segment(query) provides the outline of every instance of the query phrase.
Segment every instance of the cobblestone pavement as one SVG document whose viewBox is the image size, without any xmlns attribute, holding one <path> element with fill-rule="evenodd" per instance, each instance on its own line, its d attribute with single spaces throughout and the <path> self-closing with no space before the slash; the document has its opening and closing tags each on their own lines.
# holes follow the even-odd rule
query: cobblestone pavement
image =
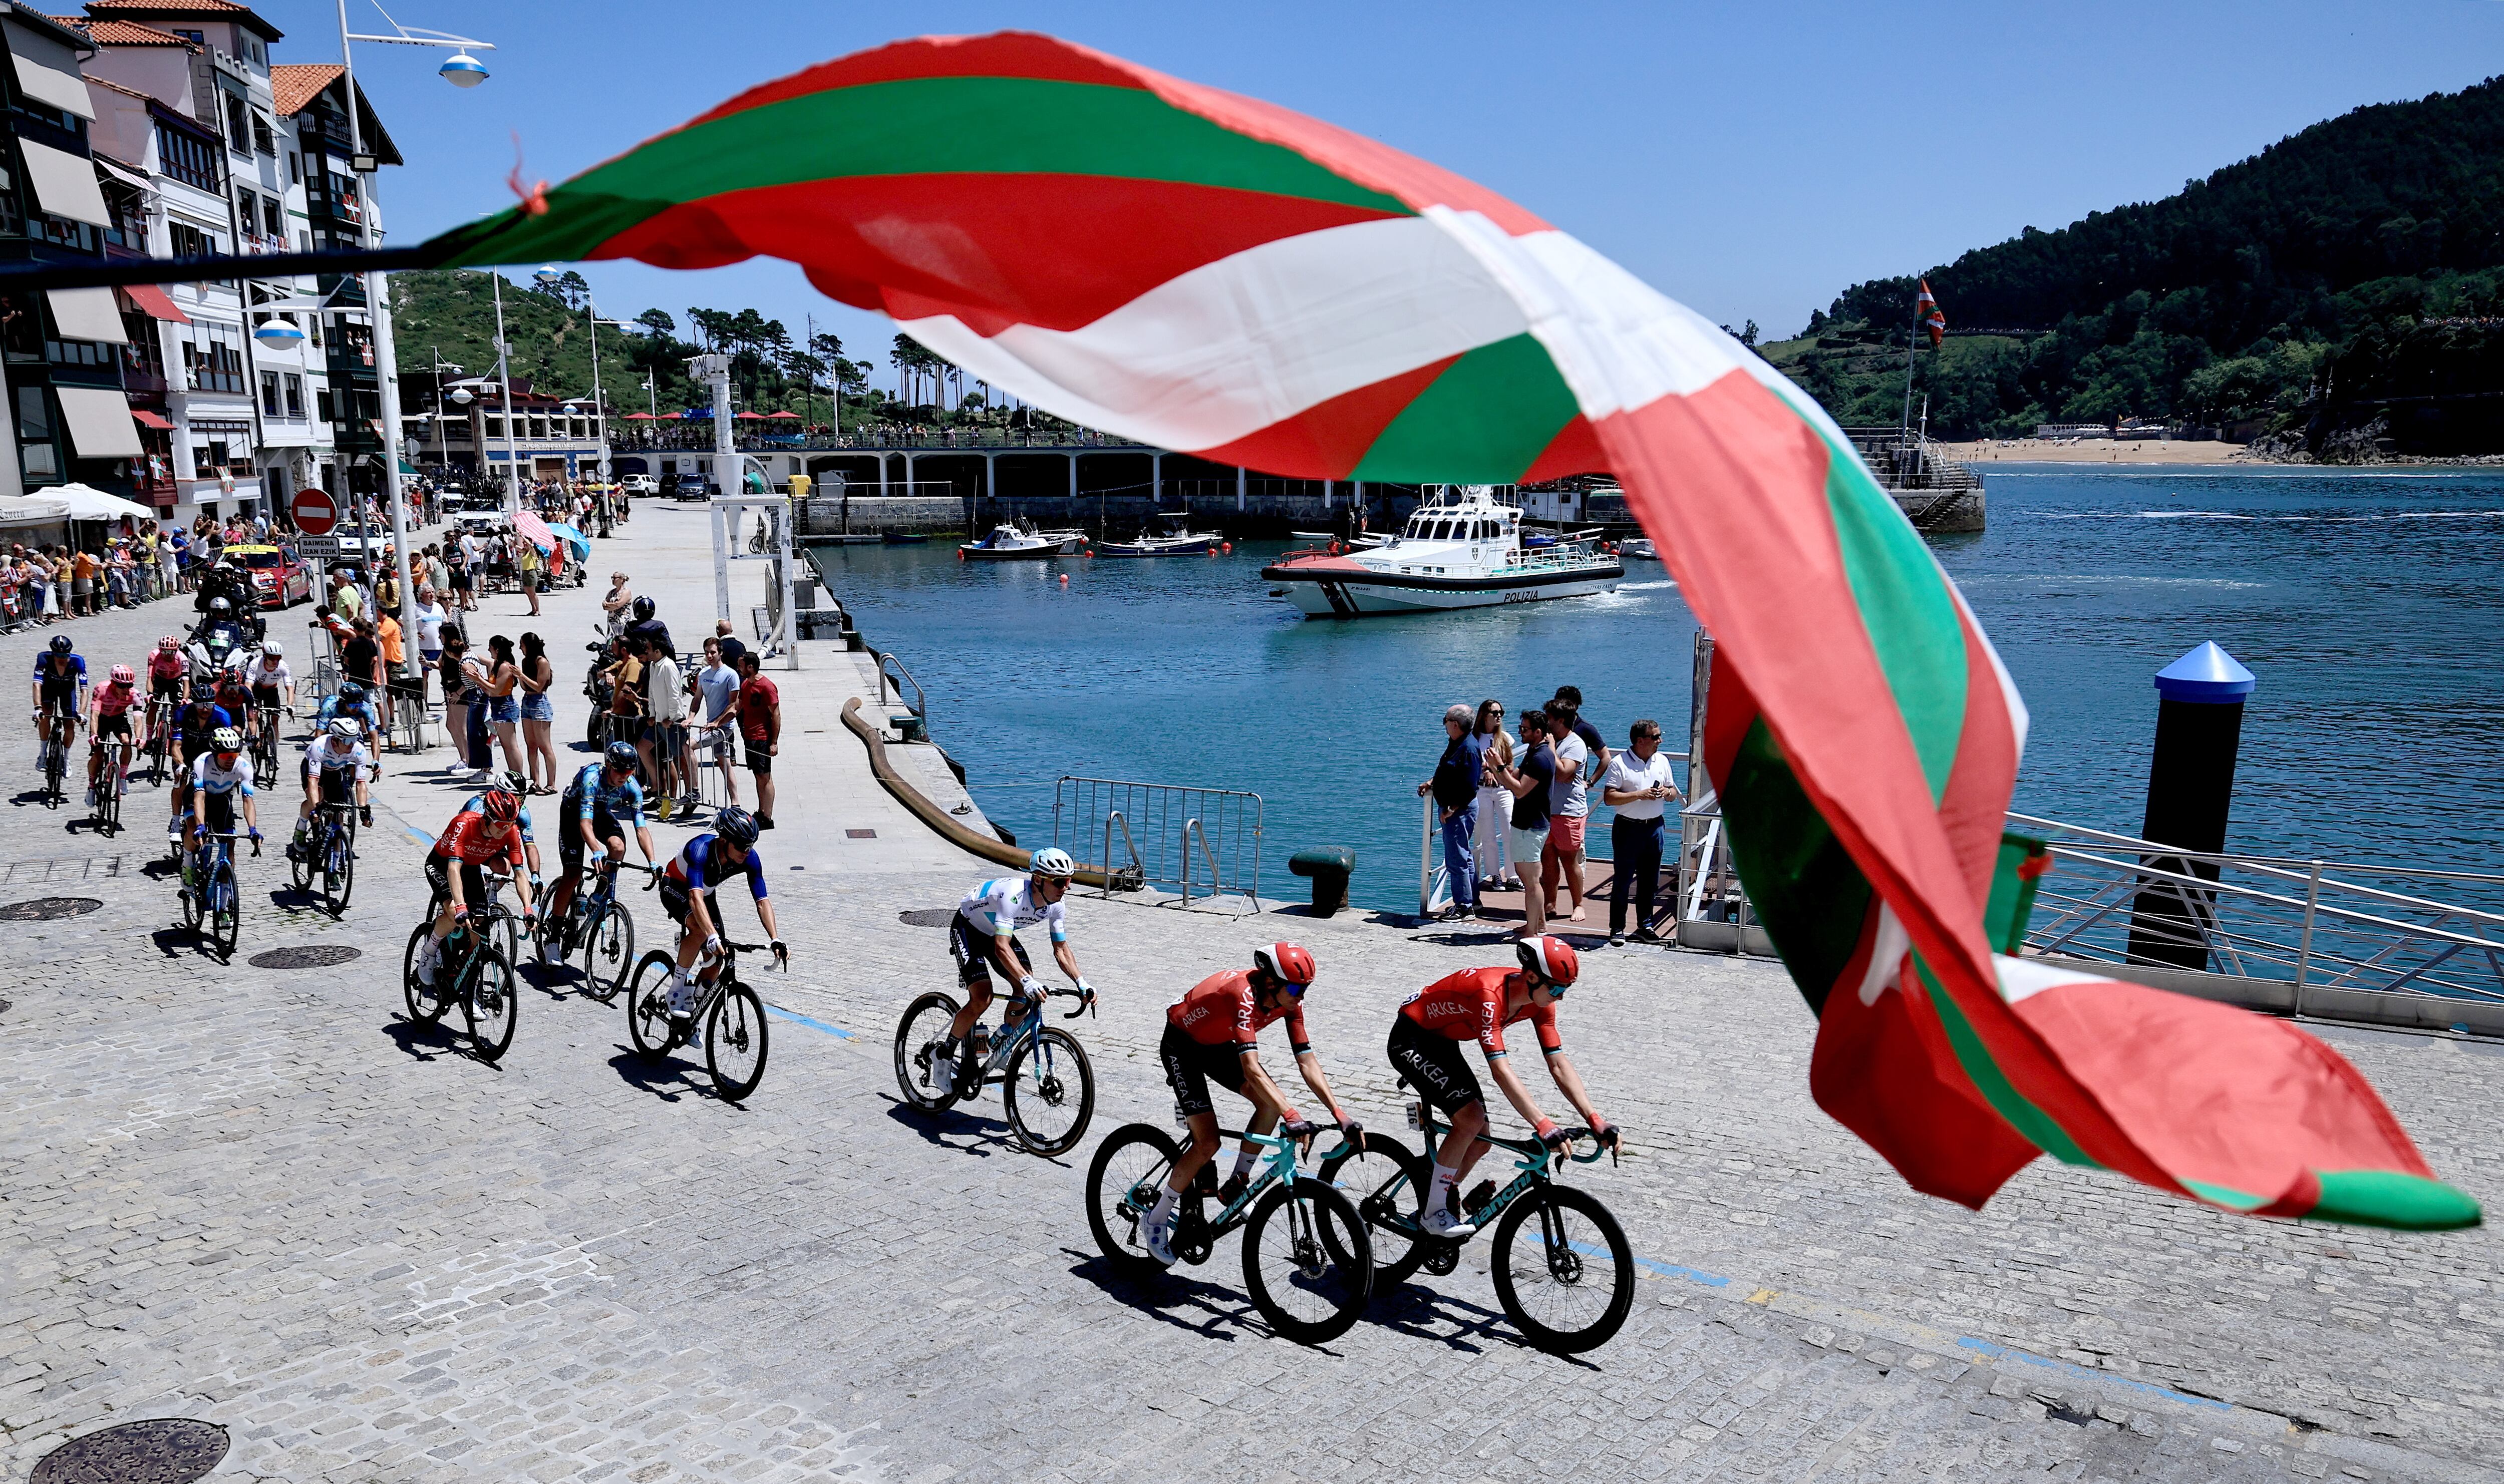
<svg viewBox="0 0 2504 1484">
<path fill-rule="evenodd" d="M 1192 981 L 1281 934 L 1309 943 L 1325 969 L 1309 1017 L 1335 1081 L 1376 1128 L 1402 1123 L 1379 1044 L 1398 997 L 1439 974 L 1502 953 L 1493 942 L 1345 915 L 1329 921 L 1077 900 L 1074 939 L 1106 1011 L 1074 1024 L 1098 1074 L 1094 1129 L 1067 1160 L 1038 1161 L 1009 1143 L 994 1098 L 930 1121 L 898 1106 L 888 1046 L 905 1000 L 949 980 L 942 934 L 899 915 L 948 905 L 986 868 L 881 870 L 765 844 L 795 964 L 758 980 L 780 1008 L 765 1084 L 745 1107 L 718 1102 L 694 1060 L 646 1068 L 626 1053 L 621 1015 L 550 981 L 527 990 L 516 1045 L 499 1068 L 402 1018 L 399 948 L 421 904 L 418 840 L 390 820 L 365 836 L 357 899 L 338 924 L 285 891 L 279 854 L 248 863 L 244 955 L 288 943 L 349 944 L 365 956 L 338 970 L 220 968 L 179 928 L 148 828 L 102 843 L 0 788 L 0 903 L 75 895 L 103 905 L 68 921 L 10 923 L 0 1055 L 0 1479 L 17 1479 L 60 1440 L 120 1420 L 180 1413 L 227 1426 L 235 1447 L 217 1476 L 338 1480 L 1006 1479 L 1669 1478 L 2488 1479 L 2504 1447 L 2498 1242 L 2487 1230 L 2430 1237 L 2231 1218 L 2041 1160 L 1980 1215 L 1915 1195 L 1807 1100 L 1808 1015 L 1772 967 L 1661 950 L 1596 950 L 1563 1018 L 1577 1064 L 1639 1150 L 1574 1174 L 1617 1211 L 1648 1267 L 1625 1331 L 1590 1357 L 1554 1359 L 1520 1344 L 1476 1265 L 1378 1297 L 1368 1321 L 1324 1351 L 1273 1339 L 1242 1293 L 1232 1238 L 1208 1265 L 1135 1287 L 1105 1272 L 1080 1203 L 1085 1158 L 1103 1132 L 1170 1114 L 1151 1054 L 1163 1004 Z M 2504 1049 L 2436 1038 L 2333 1030 L 2450 1178 L 2492 1203 L 2504 1190 L 2504 1138 L 2483 1115 L 2504 1091 Z M 424 829 L 448 794 L 395 776 L 386 807 Z M 829 786 L 785 803 L 841 817 L 856 796 Z M 664 920 L 640 892 L 629 899 L 647 943 Z M 20 664 L 39 637 L 0 638 L 0 664 Z"/>
</svg>

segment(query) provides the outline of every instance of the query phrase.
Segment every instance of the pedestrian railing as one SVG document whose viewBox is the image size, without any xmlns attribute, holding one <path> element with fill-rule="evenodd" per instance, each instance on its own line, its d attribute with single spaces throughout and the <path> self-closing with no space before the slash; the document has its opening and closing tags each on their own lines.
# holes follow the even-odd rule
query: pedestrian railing
<svg viewBox="0 0 2504 1484">
<path fill-rule="evenodd" d="M 1187 906 L 1194 896 L 1240 895 L 1257 907 L 1265 802 L 1254 792 L 1063 776 L 1055 784 L 1053 843 L 1087 865 L 1105 872 L 1108 891 L 1170 886 Z"/>
<path fill-rule="evenodd" d="M 929 719 L 925 695 L 922 686 L 901 662 L 891 652 L 880 651 L 876 653 L 880 686 L 879 701 L 882 707 L 902 697 L 905 685 L 911 687 L 914 697 L 908 707 L 918 727 L 926 739 Z"/>
</svg>

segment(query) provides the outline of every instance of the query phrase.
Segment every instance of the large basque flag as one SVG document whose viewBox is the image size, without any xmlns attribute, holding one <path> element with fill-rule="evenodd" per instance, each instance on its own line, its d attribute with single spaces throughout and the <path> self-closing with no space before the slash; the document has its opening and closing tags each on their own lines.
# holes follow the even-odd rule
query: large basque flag
<svg viewBox="0 0 2504 1484">
<path fill-rule="evenodd" d="M 1294 477 L 1498 483 L 1613 470 L 1718 647 L 1707 748 L 1742 876 L 1797 984 L 1822 1018 L 1811 1082 L 1820 1102 L 1925 1191 L 1977 1206 L 2040 1150 L 2234 1211 L 2428 1227 L 2474 1224 L 2479 1207 L 2434 1176 L 2370 1087 L 2343 1059 L 2291 1024 L 1998 955 L 1985 928 L 2026 719 L 2023 706 L 1972 615 L 1894 503 L 1812 399 L 1716 327 L 1517 205 L 1403 153 L 1264 102 L 1183 82 L 1048 36 L 1006 34 L 903 42 L 823 64 L 750 91 L 523 204 L 431 244 L 450 263 L 617 258 L 698 268 L 767 255 L 795 261 L 829 295 L 893 316 L 915 338 L 976 376 L 1064 417 L 1144 442 Z"/>
</svg>

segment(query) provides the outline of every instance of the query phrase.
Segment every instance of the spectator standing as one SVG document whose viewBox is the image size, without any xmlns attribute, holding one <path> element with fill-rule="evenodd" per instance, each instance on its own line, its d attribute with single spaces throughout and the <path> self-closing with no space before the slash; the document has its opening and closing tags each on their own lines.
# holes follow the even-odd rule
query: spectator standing
<svg viewBox="0 0 2504 1484">
<path fill-rule="evenodd" d="M 490 638 L 490 657 L 483 685 L 488 722 L 507 771 L 515 775 L 523 775 L 525 766 L 518 736 L 521 714 L 519 697 L 520 673 L 511 638 L 499 634 Z"/>
<path fill-rule="evenodd" d="M 1548 832 L 1555 755 L 1548 742 L 1546 714 L 1534 707 L 1519 718 L 1520 742 L 1515 764 L 1501 771 L 1500 777 L 1513 798 L 1509 842 L 1516 872 L 1521 876 L 1525 923 L 1516 936 L 1535 939 L 1546 931 L 1546 898 L 1537 877 L 1537 866 Z"/>
<path fill-rule="evenodd" d="M 694 676 L 701 721 L 712 735 L 702 749 L 713 757 L 720 770 L 728 803 L 737 807 L 741 801 L 730 752 L 731 739 L 725 730 L 737 724 L 732 712 L 743 680 L 737 669 L 726 660 L 720 638 L 707 638 L 703 646 L 704 665 Z"/>
<path fill-rule="evenodd" d="M 1610 942 L 1617 945 L 1625 941 L 1624 924 L 1630 896 L 1636 908 L 1634 939 L 1643 942 L 1657 941 L 1651 927 L 1662 861 L 1667 847 L 1666 811 L 1668 802 L 1683 799 L 1668 758 L 1658 750 L 1662 734 L 1655 720 L 1640 719 L 1630 729 L 1630 750 L 1614 755 L 1603 777 L 1603 801 L 1617 811 L 1612 827 L 1614 869 L 1610 910 Z"/>
<path fill-rule="evenodd" d="M 463 532 L 447 547 L 445 559 L 449 571 L 451 604 L 464 612 L 474 611 L 474 575 L 471 564 L 471 555 L 477 539 L 473 533 Z"/>
<path fill-rule="evenodd" d="M 516 531 L 512 540 L 515 565 L 523 590 L 530 604 L 530 616 L 540 616 L 540 593 L 543 559 L 535 541 Z"/>
<path fill-rule="evenodd" d="M 1554 915 L 1553 895 L 1561 877 L 1568 890 L 1571 921 L 1586 921 L 1582 869 L 1590 750 L 1573 729 L 1574 713 L 1568 707 L 1549 710 L 1545 719 L 1554 758 L 1548 837 L 1541 861 L 1541 891 L 1544 911 Z"/>
<path fill-rule="evenodd" d="M 642 642 L 629 636 L 619 642 L 617 658 L 606 672 L 610 685 L 609 735 L 611 742 L 623 741 L 633 744 L 642 752 L 646 726 L 642 682 Z"/>
<path fill-rule="evenodd" d="M 758 799 L 756 817 L 759 829 L 772 829 L 775 793 L 771 777 L 773 757 L 778 753 L 782 723 L 778 687 L 761 673 L 757 655 L 743 652 L 738 665 L 743 677 L 736 705 L 746 747 L 746 762 L 754 778 Z"/>
<path fill-rule="evenodd" d="M 95 596 L 100 564 L 94 554 L 82 548 L 77 550 L 71 558 L 71 612 L 75 615 L 88 615 L 97 611 Z"/>
<path fill-rule="evenodd" d="M 691 811 L 697 802 L 693 793 L 691 771 L 687 765 L 684 727 L 686 701 L 684 681 L 675 658 L 667 649 L 655 647 L 644 638 L 643 652 L 646 713 L 649 718 L 646 737 L 641 748 L 646 773 L 657 790 L 662 775 L 659 764 L 665 759 L 673 762 L 679 772 L 678 800 Z"/>
<path fill-rule="evenodd" d="M 471 700 L 465 665 L 466 639 L 458 625 L 446 625 L 441 632 L 443 647 L 435 666 L 444 698 L 444 716 L 446 732 L 456 750 L 456 756 L 462 767 L 473 768 L 469 721 Z"/>
<path fill-rule="evenodd" d="M 443 645 L 443 630 L 450 616 L 437 601 L 436 591 L 432 585 L 421 585 L 414 616 L 417 624 L 418 641 L 421 660 L 431 668 L 440 659 Z"/>
<path fill-rule="evenodd" d="M 1491 699 L 1482 702 L 1476 712 L 1475 729 L 1480 739 L 1484 762 L 1478 796 L 1477 834 L 1473 855 L 1479 878 L 1479 896 L 1492 889 L 1511 889 L 1521 884 L 1506 867 L 1506 844 L 1513 799 L 1500 775 L 1513 761 L 1512 741 L 1503 729 L 1505 707 Z"/>
<path fill-rule="evenodd" d="M 623 632 L 624 625 L 630 620 L 630 612 L 634 598 L 627 572 L 618 569 L 611 574 L 611 587 L 602 602 L 603 610 L 609 621 L 609 631 L 612 637 Z"/>
<path fill-rule="evenodd" d="M 1485 763 L 1485 745 L 1476 729 L 1476 714 L 1466 704 L 1448 707 L 1443 718 L 1447 742 L 1429 781 L 1417 785 L 1420 797 L 1432 794 L 1442 834 L 1445 871 L 1454 901 L 1446 920 L 1464 920 L 1477 915 L 1477 878 L 1471 849 L 1477 825 L 1478 790 Z"/>
<path fill-rule="evenodd" d="M 547 657 L 541 638 L 534 632 L 525 632 L 520 638 L 520 723 L 533 793 L 554 794 L 559 771 L 552 744 L 553 701 L 550 692 L 554 677 L 552 662 Z M 545 782 L 540 781 L 543 762 Z"/>
<path fill-rule="evenodd" d="M 358 618 L 339 647 L 342 677 L 367 687 L 373 696 L 379 713 L 384 694 L 383 681 L 382 650 L 371 619 Z"/>
<path fill-rule="evenodd" d="M 465 753 L 473 772 L 469 783 L 482 785 L 492 780 L 493 756 L 489 731 L 492 709 L 487 684 L 490 673 L 491 654 L 468 647 L 466 642 L 459 660 L 464 688 L 469 699 Z"/>
</svg>

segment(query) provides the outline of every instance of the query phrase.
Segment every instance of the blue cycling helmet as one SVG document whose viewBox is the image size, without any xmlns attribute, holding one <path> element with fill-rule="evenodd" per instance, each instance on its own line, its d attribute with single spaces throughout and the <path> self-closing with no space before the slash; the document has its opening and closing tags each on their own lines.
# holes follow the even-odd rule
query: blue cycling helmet
<svg viewBox="0 0 2504 1484">
<path fill-rule="evenodd" d="M 640 765 L 640 755 L 634 744 L 620 741 L 609 743 L 603 753 L 607 768 L 623 773 L 633 773 Z"/>
</svg>

